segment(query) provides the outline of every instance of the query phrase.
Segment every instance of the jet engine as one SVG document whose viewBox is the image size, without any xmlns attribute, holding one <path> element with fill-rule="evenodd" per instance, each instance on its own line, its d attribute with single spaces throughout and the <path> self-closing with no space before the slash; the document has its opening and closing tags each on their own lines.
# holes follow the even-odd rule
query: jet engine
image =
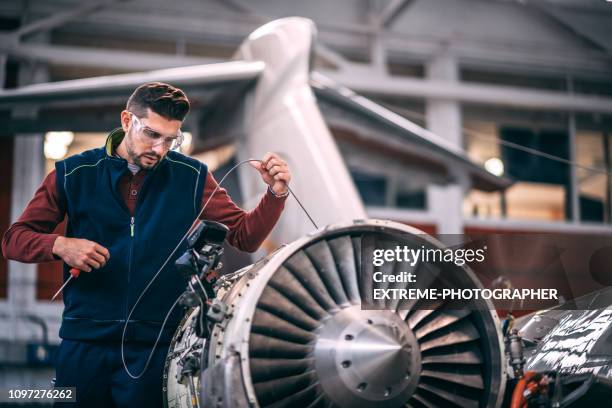
<svg viewBox="0 0 612 408">
<path fill-rule="evenodd" d="M 283 247 L 252 265 L 218 279 L 214 285 L 216 295 L 205 304 L 189 309 L 170 346 L 164 377 L 164 386 L 168 407 L 397 407 L 494 407 L 500 405 L 506 382 L 503 342 L 496 313 L 488 301 L 482 300 L 451 307 L 439 302 L 426 303 L 391 300 L 371 301 L 372 270 L 370 249 L 379 245 L 445 248 L 440 242 L 416 229 L 390 221 L 368 220 L 326 227 Z M 396 263 L 388 267 L 407 272 L 443 277 L 447 285 L 465 288 L 481 288 L 481 284 L 468 267 L 421 263 L 414 265 Z M 405 287 L 408 283 L 389 283 L 387 287 Z M 426 287 L 434 281 L 425 279 L 419 286 Z"/>
</svg>

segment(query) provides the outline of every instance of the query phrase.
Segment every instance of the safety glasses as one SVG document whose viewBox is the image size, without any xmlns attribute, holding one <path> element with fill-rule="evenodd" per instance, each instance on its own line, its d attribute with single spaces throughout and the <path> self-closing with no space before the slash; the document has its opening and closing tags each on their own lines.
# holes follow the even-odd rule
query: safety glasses
<svg viewBox="0 0 612 408">
<path fill-rule="evenodd" d="M 138 136 L 141 142 L 151 147 L 155 147 L 163 145 L 165 149 L 174 150 L 178 149 L 181 145 L 184 139 L 182 131 L 180 130 L 174 135 L 164 135 L 149 127 L 143 124 L 138 117 L 132 113 L 132 128 L 134 129 L 134 133 Z"/>
</svg>

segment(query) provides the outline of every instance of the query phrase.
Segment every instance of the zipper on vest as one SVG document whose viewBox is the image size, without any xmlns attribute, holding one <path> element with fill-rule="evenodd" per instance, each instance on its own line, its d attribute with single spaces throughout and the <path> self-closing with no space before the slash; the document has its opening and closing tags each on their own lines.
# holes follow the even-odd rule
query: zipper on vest
<svg viewBox="0 0 612 408">
<path fill-rule="evenodd" d="M 135 220 L 134 216 L 130 216 L 130 243 L 128 259 L 128 269 L 126 278 L 127 278 L 126 290 L 125 309 L 125 313 L 126 325 L 130 323 L 127 320 L 129 313 L 129 292 L 132 262 L 134 242 L 134 234 Z"/>
</svg>

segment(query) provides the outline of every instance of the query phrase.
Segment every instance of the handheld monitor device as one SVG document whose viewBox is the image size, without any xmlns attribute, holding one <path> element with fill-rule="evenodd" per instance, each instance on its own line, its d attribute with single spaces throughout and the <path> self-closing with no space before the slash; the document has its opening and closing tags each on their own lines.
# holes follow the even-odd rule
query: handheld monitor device
<svg viewBox="0 0 612 408">
<path fill-rule="evenodd" d="M 188 249 L 175 261 L 175 265 L 180 273 L 187 277 L 197 274 L 203 275 L 210 270 L 214 270 L 217 266 L 218 262 L 223 251 L 223 244 L 229 228 L 223 224 L 212 221 L 198 221 L 195 227 L 189 232 L 187 239 Z"/>
<path fill-rule="evenodd" d="M 222 245 L 228 232 L 228 227 L 223 224 L 213 221 L 199 221 L 187 237 L 188 247 L 200 252 L 206 244 Z"/>
</svg>

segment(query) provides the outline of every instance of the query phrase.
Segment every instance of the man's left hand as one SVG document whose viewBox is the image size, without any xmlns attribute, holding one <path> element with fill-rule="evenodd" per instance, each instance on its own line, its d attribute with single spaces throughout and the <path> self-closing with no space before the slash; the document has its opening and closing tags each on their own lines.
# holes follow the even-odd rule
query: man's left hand
<svg viewBox="0 0 612 408">
<path fill-rule="evenodd" d="M 284 195 L 288 190 L 288 185 L 291 179 L 291 173 L 287 164 L 284 160 L 279 157 L 276 153 L 269 152 L 264 155 L 262 162 L 250 162 L 251 165 L 259 171 L 264 182 L 269 185 L 274 193 L 278 195 Z"/>
</svg>

